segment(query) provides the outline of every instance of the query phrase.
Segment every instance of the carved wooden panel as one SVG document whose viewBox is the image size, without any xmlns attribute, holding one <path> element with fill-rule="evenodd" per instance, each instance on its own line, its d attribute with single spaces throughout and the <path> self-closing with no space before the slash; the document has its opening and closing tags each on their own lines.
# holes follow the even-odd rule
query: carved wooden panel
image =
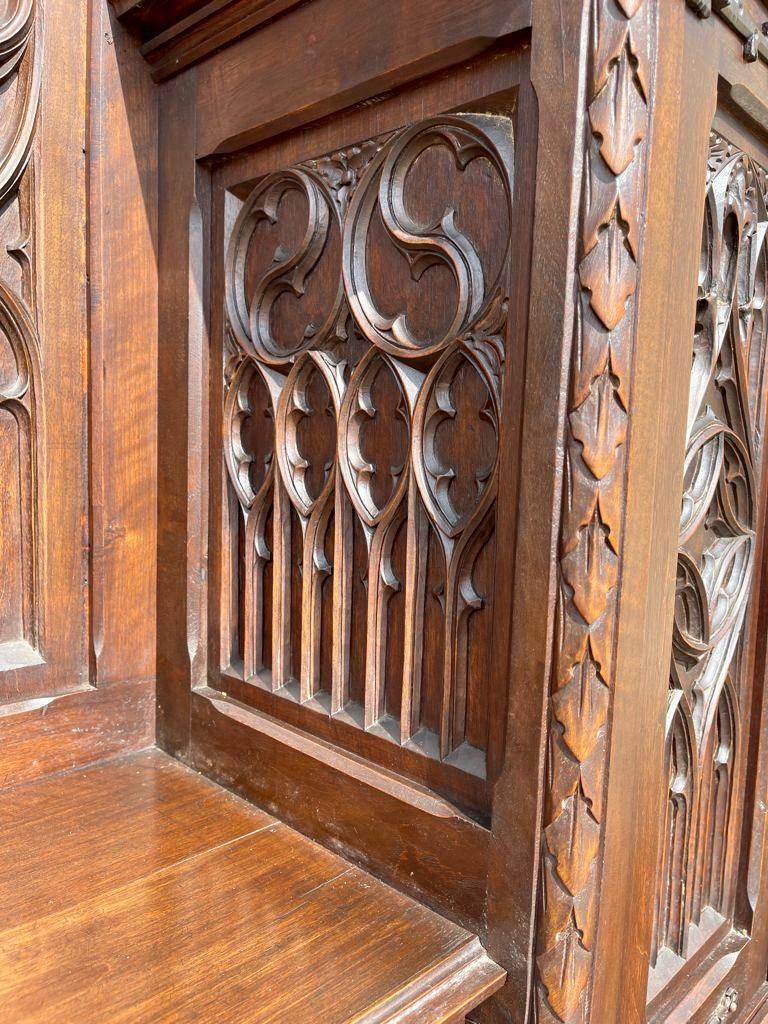
<svg viewBox="0 0 768 1024">
<path fill-rule="evenodd" d="M 739 790 L 746 786 L 746 724 L 752 699 L 752 681 L 746 664 L 751 587 L 756 547 L 765 425 L 766 290 L 768 285 L 766 172 L 741 150 L 713 132 L 711 137 L 691 375 L 671 665 L 667 747 L 668 797 L 661 842 L 650 992 L 653 996 L 734 913 L 737 853 L 740 842 Z"/>
<path fill-rule="evenodd" d="M 226 256 L 226 291 L 229 332 L 225 370 L 224 453 L 230 484 L 239 504 L 239 522 L 231 533 L 237 567 L 236 622 L 228 668 L 274 698 L 269 709 L 281 715 L 289 701 L 415 755 L 434 759 L 483 782 L 488 751 L 490 687 L 505 685 L 490 672 L 499 453 L 511 218 L 512 121 L 496 114 L 442 115 L 259 179 L 243 202 L 233 226 Z"/>
<path fill-rule="evenodd" d="M 41 582 L 40 456 L 43 443 L 43 423 L 39 343 L 36 315 L 34 232 L 34 166 L 30 161 L 40 93 L 41 62 L 38 43 L 42 14 L 35 0 L 13 0 L 4 5 L 0 19 L 0 224 L 0 552 L 0 670 L 38 662 L 42 623 Z"/>
</svg>

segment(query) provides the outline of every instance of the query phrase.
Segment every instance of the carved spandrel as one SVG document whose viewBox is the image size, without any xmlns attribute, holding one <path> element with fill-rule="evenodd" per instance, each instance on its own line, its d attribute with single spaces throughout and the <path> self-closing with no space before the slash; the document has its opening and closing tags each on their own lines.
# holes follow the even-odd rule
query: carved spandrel
<svg viewBox="0 0 768 1024">
<path fill-rule="evenodd" d="M 506 277 L 511 235 L 512 122 L 503 117 L 472 114 L 436 118 L 267 176 L 256 184 L 234 223 L 226 260 L 227 309 L 238 354 L 228 356 L 224 448 L 229 474 L 242 510 L 246 569 L 242 586 L 244 674 L 272 690 L 363 726 L 372 733 L 481 773 L 487 738 L 488 672 L 467 654 L 470 638 L 490 638 L 498 454 L 506 321 Z M 271 400 L 255 400 L 254 373 L 262 377 Z M 259 642 L 270 606 L 271 643 Z M 257 493 L 268 495 L 269 524 Z M 272 477 L 262 467 L 274 451 Z M 252 435 L 253 423 L 270 436 Z"/>
</svg>

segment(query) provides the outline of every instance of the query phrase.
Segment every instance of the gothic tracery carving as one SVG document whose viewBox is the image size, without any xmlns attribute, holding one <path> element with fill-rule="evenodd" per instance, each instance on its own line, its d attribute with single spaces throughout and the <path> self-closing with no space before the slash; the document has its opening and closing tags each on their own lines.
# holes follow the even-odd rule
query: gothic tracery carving
<svg viewBox="0 0 768 1024">
<path fill-rule="evenodd" d="M 765 171 L 741 150 L 713 132 L 710 145 L 690 389 L 670 678 L 670 699 L 690 721 L 691 777 L 697 796 L 686 813 L 681 840 L 690 852 L 675 863 L 673 833 L 665 828 L 661 843 L 653 963 L 674 954 L 678 968 L 693 953 L 707 920 L 721 921 L 733 912 L 727 862 L 738 836 L 733 811 L 734 783 L 742 755 L 741 714 L 751 699 L 742 663 L 755 554 L 765 414 L 764 374 L 766 350 L 764 303 L 768 281 L 766 254 L 768 227 Z M 670 736 L 666 750 L 671 780 L 674 776 Z M 679 923 L 672 935 L 665 924 L 672 918 Z"/>
<path fill-rule="evenodd" d="M 458 756 L 466 745 L 484 756 L 487 734 L 483 672 L 465 655 L 472 630 L 489 630 L 506 310 L 505 281 L 510 243 L 512 132 L 509 118 L 463 113 L 438 117 L 267 176 L 256 184 L 234 223 L 226 259 L 227 312 L 239 356 L 229 356 L 225 372 L 224 453 L 230 480 L 242 510 L 244 539 L 244 675 L 284 695 L 298 681 L 300 701 L 332 714 L 342 712 L 368 729 L 437 757 Z M 321 638 L 333 643 L 330 679 L 324 676 Z M 257 422 L 268 442 L 252 433 Z"/>
</svg>

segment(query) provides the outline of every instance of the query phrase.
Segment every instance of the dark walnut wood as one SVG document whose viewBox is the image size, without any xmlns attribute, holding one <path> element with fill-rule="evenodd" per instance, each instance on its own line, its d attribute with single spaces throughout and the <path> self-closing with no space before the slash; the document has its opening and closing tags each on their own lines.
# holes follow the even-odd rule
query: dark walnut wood
<svg viewBox="0 0 768 1024">
<path fill-rule="evenodd" d="M 768 997 L 768 746 L 765 434 L 768 262 L 768 4 L 759 0 L 83 0 L 5 0 L 0 21 L 0 818 L 5 821 L 0 998 L 11 1023 L 74 1019 L 114 1019 L 242 1019 L 457 1024 L 469 1009 L 474 1024 L 747 1024 L 764 1018 Z M 71 768 L 147 746 L 155 740 L 165 750 L 262 809 L 251 809 L 156 755 L 83 774 Z"/>
<path fill-rule="evenodd" d="M 151 80 L 133 42 L 119 24 L 109 29 L 109 8 L 84 1 L 11 0 L 0 15 L 0 78 L 2 82 L 0 155 L 0 550 L 0 778 L 5 785 L 151 743 L 154 721 L 155 421 L 154 394 L 157 284 L 153 232 L 156 226 L 156 131 Z"/>
<path fill-rule="evenodd" d="M 255 1024 L 290 1017 L 296 1024 L 456 1022 L 503 982 L 503 972 L 487 958 L 475 938 L 307 840 L 268 815 L 236 799 L 155 751 L 11 790 L 0 797 L 3 830 L 0 929 L 0 994 L 6 1019 L 21 1022 L 84 1022 L 230 1019 Z M 43 860 L 37 855 L 42 846 L 50 852 Z"/>
</svg>

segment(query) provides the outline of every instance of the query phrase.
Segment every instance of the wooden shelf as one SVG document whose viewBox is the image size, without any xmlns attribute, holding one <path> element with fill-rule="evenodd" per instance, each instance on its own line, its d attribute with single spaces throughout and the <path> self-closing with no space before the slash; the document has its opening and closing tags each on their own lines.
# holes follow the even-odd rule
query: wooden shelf
<svg viewBox="0 0 768 1024">
<path fill-rule="evenodd" d="M 215 1021 L 257 1024 L 290 1020 L 294 1024 L 423 1024 L 456 1022 L 503 984 L 504 972 L 486 956 L 476 937 L 154 750 L 4 791 L 0 796 L 0 820 L 4 823 L 0 853 L 0 998 L 5 1024 L 81 1024 Z"/>
</svg>

